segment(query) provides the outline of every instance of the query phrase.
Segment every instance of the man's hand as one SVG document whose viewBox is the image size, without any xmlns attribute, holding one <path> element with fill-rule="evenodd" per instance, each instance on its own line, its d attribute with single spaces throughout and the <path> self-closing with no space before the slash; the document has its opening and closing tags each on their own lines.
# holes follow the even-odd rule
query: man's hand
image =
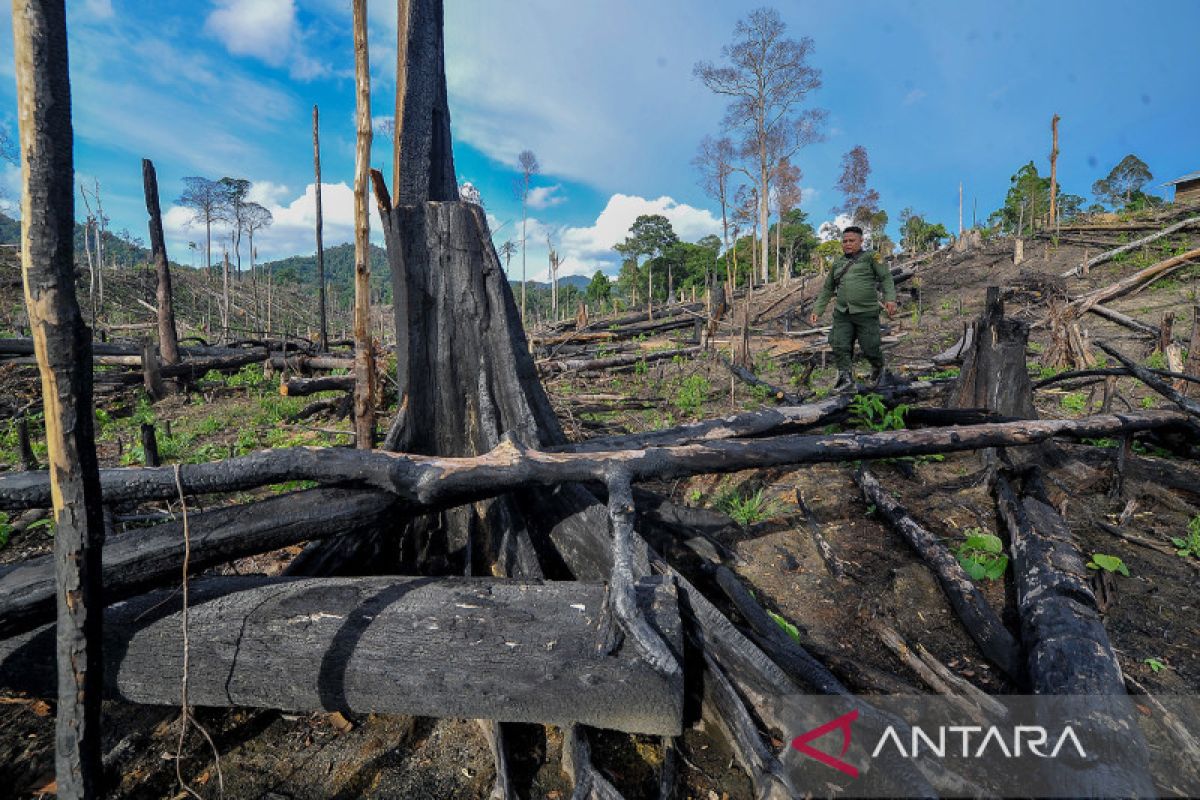
<svg viewBox="0 0 1200 800">
<path fill-rule="evenodd" d="M 810 313 L 809 320 L 810 325 L 814 326 L 818 324 L 819 318 L 816 313 Z"/>
<path fill-rule="evenodd" d="M 885 311 L 888 317 L 890 318 L 894 317 L 897 311 L 897 303 L 894 301 L 889 301 L 885 303 Z"/>
</svg>

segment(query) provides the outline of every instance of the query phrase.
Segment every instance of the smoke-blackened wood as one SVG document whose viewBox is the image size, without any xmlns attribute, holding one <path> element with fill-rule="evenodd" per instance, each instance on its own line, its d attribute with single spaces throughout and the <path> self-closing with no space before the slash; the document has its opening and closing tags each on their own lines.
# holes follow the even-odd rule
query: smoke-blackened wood
<svg viewBox="0 0 1200 800">
<path fill-rule="evenodd" d="M 1096 750 L 1085 764 L 1060 763 L 1047 778 L 1054 783 L 1054 796 L 1101 797 L 1153 796 L 1155 791 L 1148 767 L 1148 752 L 1124 687 L 1120 665 L 1106 634 L 1082 558 L 1062 517 L 1044 499 L 1034 496 L 1018 497 L 1008 479 L 1001 473 L 994 483 L 999 513 L 1010 534 L 1014 574 L 1030 692 L 1041 695 L 1087 696 L 1079 705 L 1079 718 Z M 1064 699 L 1054 712 L 1057 720 L 1073 701 Z"/>
<path fill-rule="evenodd" d="M 798 405 L 803 402 L 803 398 L 774 385 L 757 377 L 748 369 L 721 356 L 721 360 L 733 375 L 751 387 L 765 389 L 774 400 L 791 405 Z"/>
<path fill-rule="evenodd" d="M 458 199 L 458 188 L 454 165 L 444 61 L 443 0 L 410 0 L 402 112 L 395 114 L 402 122 L 395 133 L 400 137 L 398 183 L 391 188 L 398 206 L 418 204 L 428 201 L 450 201 Z"/>
<path fill-rule="evenodd" d="M 873 504 L 894 529 L 921 557 L 934 573 L 951 606 L 961 620 L 966 631 L 976 643 L 986 658 L 1001 669 L 1014 681 L 1021 682 L 1023 675 L 1019 645 L 951 552 L 939 539 L 923 527 L 884 488 L 873 474 L 864 468 L 856 472 L 856 480 L 868 502 Z"/>
<path fill-rule="evenodd" d="M 355 387 L 355 375 L 339 375 L 314 378 L 307 378 L 291 377 L 280 383 L 279 391 L 281 396 L 305 396 L 324 391 L 353 391 Z"/>
<path fill-rule="evenodd" d="M 102 672 L 100 559 L 104 535 L 98 467 L 94 448 L 90 337 L 76 300 L 73 251 L 74 231 L 73 141 L 65 5 L 62 0 L 13 0 L 12 19 L 22 175 L 21 236 L 25 302 L 40 376 L 55 521 L 54 557 L 57 586 L 57 638 L 53 630 L 46 636 L 41 676 L 49 679 L 49 692 L 56 697 L 55 760 L 58 797 L 71 799 L 98 796 L 101 790 L 100 709 Z"/>
<path fill-rule="evenodd" d="M 600 371 L 671 359 L 678 357 L 684 358 L 694 356 L 700 352 L 700 348 L 696 347 L 646 353 L 635 353 L 595 359 L 563 359 L 539 361 L 537 365 L 539 374 L 546 376 L 564 372 L 577 372 Z"/>
<path fill-rule="evenodd" d="M 564 727 L 563 733 L 562 762 L 563 771 L 568 775 L 574 785 L 572 800 L 625 800 L 619 791 L 602 775 L 593 766 L 586 731 L 581 725 L 571 724 Z"/>
<path fill-rule="evenodd" d="M 171 279 L 163 231 L 156 173 L 153 163 L 148 159 L 142 159 L 142 168 L 145 200 L 149 217 L 149 240 L 157 277 L 156 305 L 159 340 L 159 352 L 163 365 L 174 365 L 180 360 L 173 306 Z"/>
<path fill-rule="evenodd" d="M 1200 418 L 1200 402 L 1192 400 L 1186 397 L 1152 372 L 1123 355 L 1117 350 L 1104 342 L 1097 342 L 1098 346 L 1107 353 L 1118 360 L 1125 368 L 1146 385 L 1171 401 L 1193 417 Z"/>
<path fill-rule="evenodd" d="M 599 652 L 607 634 L 604 585 L 566 582 L 545 583 L 477 578 L 403 578 L 265 579 L 252 576 L 196 579 L 190 585 L 189 635 L 190 645 L 189 699 L 197 705 L 267 707 L 299 712 L 324 711 L 395 713 L 522 722 L 542 722 L 571 719 L 599 727 L 659 735 L 678 735 L 681 730 L 682 684 L 652 669 L 629 644 L 606 656 Z M 105 614 L 110 698 L 157 705 L 177 702 L 181 672 L 180 601 L 174 590 L 162 590 L 118 603 Z M 0 643 L 0 685 L 43 694 L 53 632 L 41 629 Z M 680 647 L 679 617 L 673 588 L 659 582 L 638 591 L 647 618 L 665 638 Z"/>
<path fill-rule="evenodd" d="M 166 393 L 161 374 L 157 351 L 150 340 L 146 340 L 142 347 L 142 367 L 144 388 L 153 400 L 162 399 Z"/>
<path fill-rule="evenodd" d="M 400 512 L 392 496 L 367 490 L 313 489 L 239 506 L 189 514 L 190 568 L 195 573 L 227 561 L 333 535 L 359 535 L 382 526 Z M 183 561 L 183 532 L 180 520 L 110 536 L 105 545 L 103 556 L 103 580 L 106 602 L 114 602 L 165 583 L 177 581 Z M 0 568 L 0 639 L 53 620 L 54 611 L 54 581 L 52 557 L 40 556 Z"/>
<path fill-rule="evenodd" d="M 482 456 L 457 458 L 382 452 L 358 452 L 344 448 L 296 447 L 260 451 L 224 461 L 185 465 L 181 478 L 185 492 L 196 494 L 237 491 L 296 479 L 368 486 L 393 493 L 415 507 L 442 508 L 518 490 L 576 482 L 604 484 L 613 469 L 627 469 L 632 480 L 659 479 L 789 465 L 917 456 L 997 447 L 1033 445 L 1056 436 L 1097 438 L 1156 429 L 1182 428 L 1190 422 L 1186 415 L 1175 411 L 1149 410 L 1069 419 L 1035 420 L 945 428 L 820 435 L 793 435 L 750 440 L 720 440 L 669 447 L 585 453 L 547 452 L 525 448 L 508 439 Z M 176 496 L 174 469 L 112 468 L 100 471 L 106 502 L 161 500 Z M 49 506 L 50 488 L 44 472 L 0 474 L 0 510 Z"/>
<path fill-rule="evenodd" d="M 1037 415 L 1032 399 L 1032 394 L 1025 357 L 1030 327 L 1021 321 L 1005 317 L 998 287 L 988 287 L 985 310 L 979 319 L 973 323 L 972 347 L 966 351 L 960 374 L 947 399 L 947 406 L 982 408 L 1011 417 L 1035 419 Z"/>
<path fill-rule="evenodd" d="M 18 449 L 22 466 L 25 471 L 39 470 L 39 465 L 32 449 L 29 430 L 28 417 L 22 414 L 17 420 Z"/>
<path fill-rule="evenodd" d="M 1033 384 L 1033 389 L 1038 389 L 1058 383 L 1092 377 L 1101 378 L 1111 376 L 1121 376 L 1134 374 L 1128 367 L 1106 367 L 1072 371 L 1060 373 L 1040 380 Z M 1200 376 L 1166 370 L 1148 369 L 1146 371 L 1152 375 L 1162 378 L 1167 378 L 1200 384 Z"/>
<path fill-rule="evenodd" d="M 1088 308 L 1089 312 L 1118 324 L 1137 333 L 1152 337 L 1157 334 L 1155 327 L 1110 308 L 1097 304 Z"/>
<path fill-rule="evenodd" d="M 145 467 L 159 467 L 161 463 L 159 455 L 155 427 L 152 423 L 141 423 L 140 428 L 140 436 L 143 452 L 143 462 Z"/>
</svg>

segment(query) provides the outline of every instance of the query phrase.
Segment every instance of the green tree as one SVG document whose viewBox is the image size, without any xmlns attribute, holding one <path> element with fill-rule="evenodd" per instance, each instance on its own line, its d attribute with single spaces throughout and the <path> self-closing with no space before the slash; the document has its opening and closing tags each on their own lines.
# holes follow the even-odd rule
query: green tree
<svg viewBox="0 0 1200 800">
<path fill-rule="evenodd" d="M 918 253 L 934 249 L 939 246 L 942 240 L 948 238 L 950 234 L 941 223 L 931 224 L 911 208 L 907 208 L 902 211 L 900 216 L 901 226 L 901 242 L 904 250 L 913 253 Z"/>
<path fill-rule="evenodd" d="M 1114 208 L 1130 206 L 1146 184 L 1152 180 L 1152 175 L 1147 165 L 1134 154 L 1128 154 L 1112 169 L 1106 178 L 1096 181 L 1092 187 L 1092 192 L 1098 199 Z"/>
<path fill-rule="evenodd" d="M 653 261 L 662 257 L 679 241 L 669 220 L 664 215 L 640 215 L 635 220 L 626 239 L 614 247 L 616 251 L 632 261 L 637 269 L 639 257 L 649 256 L 646 266 L 646 283 L 649 301 L 658 295 L 653 277 Z"/>
<path fill-rule="evenodd" d="M 1038 222 L 1048 216 L 1050 199 L 1050 178 L 1039 175 L 1034 163 L 1030 161 L 1019 169 L 1010 179 L 1010 187 L 1003 207 L 992 214 L 991 219 L 1005 230 L 1021 235 L 1034 232 Z"/>
<path fill-rule="evenodd" d="M 600 302 L 609 300 L 611 292 L 611 283 L 607 276 L 601 271 L 597 269 L 586 289 L 586 296 L 589 302 Z"/>
</svg>

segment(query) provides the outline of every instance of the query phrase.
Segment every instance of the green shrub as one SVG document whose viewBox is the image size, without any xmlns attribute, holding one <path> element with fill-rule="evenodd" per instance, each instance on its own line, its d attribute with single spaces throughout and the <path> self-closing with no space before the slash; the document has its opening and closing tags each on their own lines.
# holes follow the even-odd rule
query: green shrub
<svg viewBox="0 0 1200 800">
<path fill-rule="evenodd" d="M 874 431 L 902 430 L 906 427 L 904 418 L 909 408 L 908 404 L 899 404 L 889 410 L 885 404 L 881 395 L 872 393 L 857 395 L 850 403 L 850 423 L 856 427 L 864 428 Z"/>
<path fill-rule="evenodd" d="M 753 493 L 745 496 L 735 490 L 721 493 L 714 503 L 717 508 L 725 513 L 741 525 L 748 526 L 755 523 L 778 515 L 780 511 L 779 505 L 765 495 L 765 491 L 761 488 Z"/>
<path fill-rule="evenodd" d="M 1063 395 L 1060 401 L 1061 407 L 1065 410 L 1074 413 L 1080 413 L 1084 411 L 1086 407 L 1086 398 L 1084 394 L 1080 392 L 1072 392 Z"/>
<path fill-rule="evenodd" d="M 956 555 L 960 564 L 973 580 L 996 580 L 1004 576 L 1008 563 L 1008 557 L 1004 555 L 1002 542 L 998 537 L 979 528 L 969 528 L 965 531 L 966 537 L 956 550 Z"/>
<path fill-rule="evenodd" d="M 1163 352 L 1157 349 L 1146 358 L 1145 365 L 1151 369 L 1162 370 L 1167 370 L 1167 361 Z"/>
<path fill-rule="evenodd" d="M 707 378 L 701 375 L 690 375 L 683 380 L 676 394 L 675 405 L 683 414 L 695 415 L 699 413 L 711 390 L 711 386 Z"/>
<path fill-rule="evenodd" d="M 1200 514 L 1189 520 L 1186 538 L 1172 537 L 1171 541 L 1177 548 L 1177 555 L 1184 558 L 1200 558 Z"/>
</svg>

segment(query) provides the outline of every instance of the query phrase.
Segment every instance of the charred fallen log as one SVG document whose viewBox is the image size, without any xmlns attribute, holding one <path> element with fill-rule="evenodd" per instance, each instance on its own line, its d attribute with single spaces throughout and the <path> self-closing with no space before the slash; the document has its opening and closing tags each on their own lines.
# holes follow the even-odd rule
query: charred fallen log
<svg viewBox="0 0 1200 800">
<path fill-rule="evenodd" d="M 300 712 L 321 711 L 390 713 L 527 722 L 570 719 L 603 728 L 662 735 L 681 733 L 682 679 L 657 673 L 628 644 L 604 656 L 598 652 L 611 633 L 603 585 L 566 582 L 545 583 L 475 578 L 438 579 L 402 577 L 311 579 L 226 577 L 193 580 L 189 611 L 189 700 L 200 706 L 266 707 Z M 183 652 L 179 596 L 164 589 L 119 603 L 105 613 L 106 687 L 110 698 L 145 704 L 177 704 Z M 42 695 L 53 689 L 53 629 L 49 627 L 0 642 L 0 685 Z M 674 588 L 667 582 L 640 583 L 636 601 L 658 634 L 678 647 L 681 637 Z"/>
<path fill-rule="evenodd" d="M 1106 343 L 1097 341 L 1098 346 L 1121 363 L 1127 370 L 1153 390 L 1170 400 L 1193 417 L 1200 418 L 1200 402 L 1187 398 L 1151 371 L 1134 362 Z"/>
<path fill-rule="evenodd" d="M 640 363 L 649 363 L 676 358 L 691 358 L 700 352 L 700 347 L 694 347 L 654 352 L 635 353 L 604 358 L 586 359 L 577 358 L 539 361 L 537 367 L 540 375 L 547 376 L 565 372 L 580 372 L 599 371 L 634 366 Z"/>
<path fill-rule="evenodd" d="M 395 498 L 383 492 L 364 490 L 316 489 L 268 499 L 260 502 L 189 515 L 190 569 L 195 572 L 235 559 L 333 535 L 359 535 L 380 526 L 399 514 Z M 183 522 L 169 522 L 146 529 L 136 529 L 108 537 L 103 554 L 103 581 L 106 602 L 118 601 L 179 577 L 184 555 Z M 55 580 L 52 556 L 47 555 L 0 567 L 0 639 L 53 620 Z"/>
<path fill-rule="evenodd" d="M 976 643 L 986 658 L 1001 669 L 1015 682 L 1021 682 L 1023 670 L 1020 661 L 1020 649 L 1016 641 L 951 552 L 939 539 L 922 526 L 888 493 L 871 472 L 864 468 L 858 471 L 855 477 L 867 500 L 874 505 L 897 533 L 915 550 L 934 573 L 947 599 L 963 624 L 966 631 Z"/>
<path fill-rule="evenodd" d="M 281 382 L 279 389 L 280 395 L 292 397 L 297 396 L 306 396 L 325 391 L 354 391 L 355 379 L 353 375 L 339 375 L 313 378 L 301 378 L 293 377 Z"/>
<path fill-rule="evenodd" d="M 368 486 L 393 493 L 414 506 L 445 507 L 520 489 L 574 482 L 604 484 L 612 468 L 628 469 L 632 480 L 659 479 L 790 465 L 901 457 L 1036 444 L 1056 436 L 1098 437 L 1188 425 L 1189 417 L 1176 411 L 1151 410 L 1059 420 L 1034 420 L 945 428 L 822 435 L 792 435 L 749 440 L 722 440 L 647 449 L 572 453 L 547 452 L 526 448 L 507 440 L 483 456 L 458 458 L 309 447 L 268 449 L 232 459 L 180 467 L 183 489 L 190 494 L 237 491 L 293 480 L 316 480 L 324 483 Z M 153 468 L 115 468 L 100 470 L 105 502 L 143 501 L 176 497 L 174 467 Z M 44 507 L 50 503 L 50 484 L 45 471 L 0 475 L 0 509 Z"/>
<path fill-rule="evenodd" d="M 1058 796 L 1097 797 L 1155 796 L 1155 787 L 1149 773 L 1149 754 L 1123 683 L 1121 668 L 1107 636 L 1083 562 L 1064 520 L 1044 499 L 1033 495 L 1019 498 L 1006 476 L 999 475 L 994 485 L 999 513 L 1009 533 L 1029 688 L 1036 695 L 1066 695 L 1052 713 L 1059 722 L 1065 710 L 1083 723 L 1093 744 L 1101 749 L 1083 763 L 1064 762 L 1046 777 L 1055 782 L 1051 794 Z"/>
</svg>

